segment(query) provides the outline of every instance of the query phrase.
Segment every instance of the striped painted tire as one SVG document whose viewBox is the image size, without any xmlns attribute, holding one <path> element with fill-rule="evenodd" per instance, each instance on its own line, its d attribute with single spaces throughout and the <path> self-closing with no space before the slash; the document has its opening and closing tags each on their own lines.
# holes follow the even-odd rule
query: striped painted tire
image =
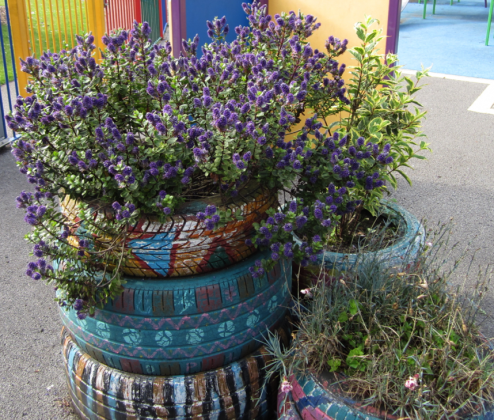
<svg viewBox="0 0 494 420">
<path fill-rule="evenodd" d="M 276 385 L 273 381 L 266 383 L 264 367 L 270 359 L 263 347 L 245 358 L 219 369 L 193 375 L 161 377 L 125 373 L 100 363 L 81 350 L 64 327 L 62 331 L 63 356 L 70 394 L 75 408 L 81 418 L 94 420 L 99 419 L 117 420 L 122 419 L 174 419 L 178 420 L 195 419 L 241 419 L 245 420 L 260 419 L 270 420 L 274 418 L 274 408 L 270 402 L 276 396 Z M 286 345 L 290 336 L 289 330 L 279 329 L 279 334 Z"/>
<path fill-rule="evenodd" d="M 299 417 L 277 417 L 280 419 L 289 420 L 296 420 L 300 418 L 304 420 L 336 420 L 340 419 L 351 420 L 399 420 L 399 417 L 390 414 L 376 409 L 371 406 L 364 406 L 361 402 L 351 399 L 342 391 L 339 383 L 343 377 L 337 379 L 327 374 L 317 375 L 308 372 L 304 375 L 298 374 L 291 377 L 290 379 L 293 389 L 290 394 L 289 400 L 293 400 Z M 494 411 L 490 410 L 484 414 L 472 417 L 459 417 L 468 420 L 494 420 Z M 280 415 L 280 404 L 278 404 L 278 415 Z M 277 401 L 280 403 L 280 396 Z"/>
<path fill-rule="evenodd" d="M 127 249 L 133 252 L 123 268 L 124 274 L 131 276 L 160 278 L 188 276 L 213 271 L 241 261 L 255 252 L 255 247 L 245 245 L 245 240 L 253 235 L 253 223 L 259 223 L 266 218 L 266 211 L 277 203 L 277 195 L 252 183 L 245 187 L 237 198 L 231 198 L 225 205 L 219 195 L 206 200 L 196 200 L 185 203 L 180 209 L 163 224 L 150 217 L 142 216 L 138 223 L 130 228 L 127 240 Z M 214 231 L 207 230 L 204 223 L 196 219 L 197 212 L 204 211 L 205 207 L 212 204 L 221 210 L 231 209 L 233 214 L 239 209 L 244 219 L 240 221 L 235 220 Z M 78 222 L 78 202 L 67 197 L 62 203 L 62 212 L 72 222 Z M 82 226 L 68 238 L 75 243 L 80 241 L 78 235 L 82 235 L 86 230 Z M 107 217 L 114 217 L 112 208 L 104 210 Z M 104 241 L 98 243 L 104 248 Z M 104 238 L 107 243 L 109 238 Z"/>
<path fill-rule="evenodd" d="M 403 231 L 403 237 L 393 245 L 375 252 L 370 252 L 363 254 L 351 254 L 332 252 L 327 251 L 319 255 L 317 261 L 313 264 L 320 267 L 323 263 L 327 268 L 339 271 L 345 271 L 354 267 L 358 262 L 361 263 L 367 261 L 380 261 L 388 267 L 402 267 L 405 262 L 409 263 L 415 260 L 425 241 L 426 234 L 423 226 L 418 219 L 402 207 L 386 200 L 382 200 L 382 213 L 395 220 Z M 294 241 L 301 242 L 296 236 Z"/>
<path fill-rule="evenodd" d="M 127 372 L 154 375 L 167 375 L 190 374 L 217 368 L 238 360 L 261 346 L 260 341 L 267 331 L 277 328 L 285 317 L 290 300 L 291 276 L 291 263 L 287 261 L 280 263 L 268 274 L 258 279 L 253 279 L 248 270 L 257 258 L 263 258 L 263 254 L 216 272 L 190 278 L 148 281 L 129 280 L 124 286 L 125 290 L 118 300 L 110 303 L 103 310 L 96 310 L 95 316 L 79 321 L 74 310 L 61 309 L 61 318 L 83 351 L 95 359 L 111 367 Z"/>
</svg>

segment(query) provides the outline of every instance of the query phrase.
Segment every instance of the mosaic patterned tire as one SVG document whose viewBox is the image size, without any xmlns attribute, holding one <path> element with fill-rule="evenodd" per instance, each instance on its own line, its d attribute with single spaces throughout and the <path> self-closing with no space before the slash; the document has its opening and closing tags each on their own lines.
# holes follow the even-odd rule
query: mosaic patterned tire
<svg viewBox="0 0 494 420">
<path fill-rule="evenodd" d="M 349 254 L 325 251 L 323 254 L 318 255 L 318 260 L 313 265 L 320 266 L 323 262 L 328 269 L 334 269 L 338 271 L 345 271 L 354 267 L 357 263 L 361 263 L 367 261 L 379 261 L 383 263 L 388 267 L 402 267 L 405 262 L 412 262 L 417 256 L 425 241 L 426 234 L 423 226 L 418 219 L 402 207 L 386 200 L 382 200 L 383 214 L 396 221 L 403 233 L 403 237 L 391 246 L 375 252 L 370 252 L 363 254 Z M 295 237 L 296 242 L 300 242 L 298 238 Z"/>
<path fill-rule="evenodd" d="M 195 419 L 238 419 L 247 420 L 260 419 L 270 420 L 275 418 L 275 408 L 270 403 L 276 394 L 276 383 L 266 383 L 264 368 L 270 359 L 265 350 L 261 348 L 249 356 L 222 368 L 194 375 L 161 377 L 125 373 L 100 363 L 81 350 L 64 327 L 62 332 L 63 356 L 68 384 L 74 407 L 81 418 L 94 420 L 105 419 L 111 420 L 128 419 L 174 419 L 178 420 Z M 286 345 L 290 337 L 289 330 L 277 331 Z"/>
<path fill-rule="evenodd" d="M 280 401 L 280 393 L 278 396 L 278 418 L 285 420 L 337 420 L 341 419 L 350 420 L 399 420 L 399 417 L 381 411 L 369 406 L 363 406 L 361 402 L 351 399 L 342 392 L 337 382 L 329 374 L 315 375 L 308 373 L 305 375 L 297 375 L 290 378 L 293 389 L 288 398 L 288 405 L 292 400 L 295 405 L 296 411 L 289 411 L 293 417 L 282 417 L 283 401 Z M 484 414 L 472 417 L 460 417 L 466 420 L 494 420 L 494 411 L 490 410 Z M 300 417 L 295 417 L 297 413 Z"/>
<path fill-rule="evenodd" d="M 241 261 L 255 252 L 255 247 L 245 245 L 245 240 L 253 235 L 253 223 L 260 223 L 266 216 L 266 211 L 277 204 L 277 195 L 254 184 L 250 184 L 242 190 L 238 198 L 231 198 L 228 203 L 223 204 L 219 195 L 206 200 L 197 200 L 186 203 L 163 224 L 150 217 L 142 217 L 137 224 L 130 228 L 126 245 L 133 253 L 123 268 L 124 274 L 131 276 L 163 278 L 194 275 L 219 269 Z M 234 213 L 239 210 L 245 220 L 228 222 L 225 226 L 214 231 L 207 230 L 204 224 L 194 216 L 212 203 L 222 210 L 230 209 Z M 74 222 L 79 220 L 77 201 L 67 198 L 62 203 L 62 210 L 68 219 Z M 77 234 L 82 235 L 85 230 L 82 225 L 71 239 L 78 242 Z M 107 217 L 114 217 L 110 208 L 107 212 Z M 100 241 L 102 247 L 105 243 Z"/>
<path fill-rule="evenodd" d="M 119 300 L 109 303 L 103 310 L 96 310 L 95 316 L 82 320 L 78 319 L 74 310 L 61 309 L 62 321 L 76 340 L 81 349 L 95 359 L 111 367 L 127 372 L 162 376 L 195 373 L 217 368 L 238 360 L 262 346 L 260 341 L 267 331 L 277 328 L 285 317 L 290 300 L 291 278 L 291 262 L 280 263 L 269 273 L 258 279 L 253 279 L 248 270 L 262 254 L 248 258 L 243 262 L 219 271 L 189 278 L 147 281 L 129 280 L 124 286 L 125 290 Z"/>
</svg>

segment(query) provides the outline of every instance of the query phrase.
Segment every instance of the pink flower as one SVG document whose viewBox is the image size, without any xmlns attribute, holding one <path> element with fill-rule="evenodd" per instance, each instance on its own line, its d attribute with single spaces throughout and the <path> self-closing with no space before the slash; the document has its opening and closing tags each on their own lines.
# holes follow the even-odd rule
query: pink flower
<svg viewBox="0 0 494 420">
<path fill-rule="evenodd" d="M 308 289 L 304 289 L 300 290 L 300 293 L 310 298 L 312 298 L 313 297 L 312 292 L 310 288 L 306 288 Z"/>
<path fill-rule="evenodd" d="M 413 391 L 414 390 L 418 387 L 418 380 L 419 376 L 420 375 L 416 374 L 412 377 L 410 376 L 408 380 L 405 383 L 405 387 Z"/>
<path fill-rule="evenodd" d="M 293 388 L 290 382 L 287 381 L 285 377 L 281 384 L 281 392 L 286 393 L 291 392 Z"/>
<path fill-rule="evenodd" d="M 426 242 L 426 246 L 431 247 L 432 247 L 433 243 L 432 245 L 432 242 Z"/>
</svg>

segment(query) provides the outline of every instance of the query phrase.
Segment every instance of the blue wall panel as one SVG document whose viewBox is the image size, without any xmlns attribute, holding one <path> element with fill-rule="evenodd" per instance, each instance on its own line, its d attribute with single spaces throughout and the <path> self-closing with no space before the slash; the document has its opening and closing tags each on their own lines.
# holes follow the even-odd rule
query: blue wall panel
<svg viewBox="0 0 494 420">
<path fill-rule="evenodd" d="M 226 16 L 230 31 L 227 37 L 227 41 L 232 42 L 236 37 L 234 29 L 238 25 L 248 26 L 247 16 L 240 5 L 244 2 L 251 3 L 251 0 L 186 0 L 186 11 L 187 39 L 191 39 L 198 33 L 201 47 L 204 43 L 211 42 L 207 34 L 206 20 L 212 21 L 215 17 L 221 17 Z M 198 49 L 198 56 L 202 55 Z"/>
</svg>

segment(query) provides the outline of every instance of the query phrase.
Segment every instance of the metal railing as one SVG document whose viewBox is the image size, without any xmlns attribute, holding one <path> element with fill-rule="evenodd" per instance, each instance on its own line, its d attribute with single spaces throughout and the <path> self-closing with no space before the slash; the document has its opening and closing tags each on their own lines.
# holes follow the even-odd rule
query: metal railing
<svg viewBox="0 0 494 420">
<path fill-rule="evenodd" d="M 106 31 L 109 32 L 115 29 L 121 28 L 128 29 L 132 27 L 134 20 L 141 22 L 141 0 L 107 0 L 105 4 L 105 17 Z"/>
<path fill-rule="evenodd" d="M 6 126 L 4 118 L 6 113 L 13 110 L 14 101 L 19 94 L 19 87 L 17 77 L 17 66 L 15 58 L 13 37 L 11 28 L 11 24 L 9 6 L 6 1 L 0 14 L 0 21 L 1 25 L 0 36 L 1 61 L 0 72 L 0 120 L 0 147 L 8 143 L 10 139 L 15 137 L 15 134 Z"/>
<path fill-rule="evenodd" d="M 160 39 L 166 26 L 165 0 L 5 0 L 4 13 L 0 2 L 0 17 L 2 29 L 0 33 L 0 57 L 3 61 L 0 65 L 0 101 L 2 105 L 0 112 L 0 147 L 16 136 L 6 127 L 4 117 L 6 113 L 13 110 L 13 106 L 18 95 L 27 96 L 26 88 L 28 81 L 28 74 L 19 71 L 19 58 L 24 59 L 29 56 L 39 57 L 44 51 L 54 52 L 71 48 L 76 44 L 75 35 L 92 32 L 98 50 L 104 48 L 101 38 L 104 34 L 118 28 L 131 29 L 134 21 L 149 22 L 153 30 L 151 37 L 154 42 Z"/>
<path fill-rule="evenodd" d="M 75 34 L 83 34 L 88 31 L 87 2 L 83 0 L 24 0 L 27 11 L 27 22 L 29 30 L 29 44 L 30 54 L 39 57 L 43 52 L 48 50 L 53 52 L 71 48 L 75 45 Z"/>
</svg>

